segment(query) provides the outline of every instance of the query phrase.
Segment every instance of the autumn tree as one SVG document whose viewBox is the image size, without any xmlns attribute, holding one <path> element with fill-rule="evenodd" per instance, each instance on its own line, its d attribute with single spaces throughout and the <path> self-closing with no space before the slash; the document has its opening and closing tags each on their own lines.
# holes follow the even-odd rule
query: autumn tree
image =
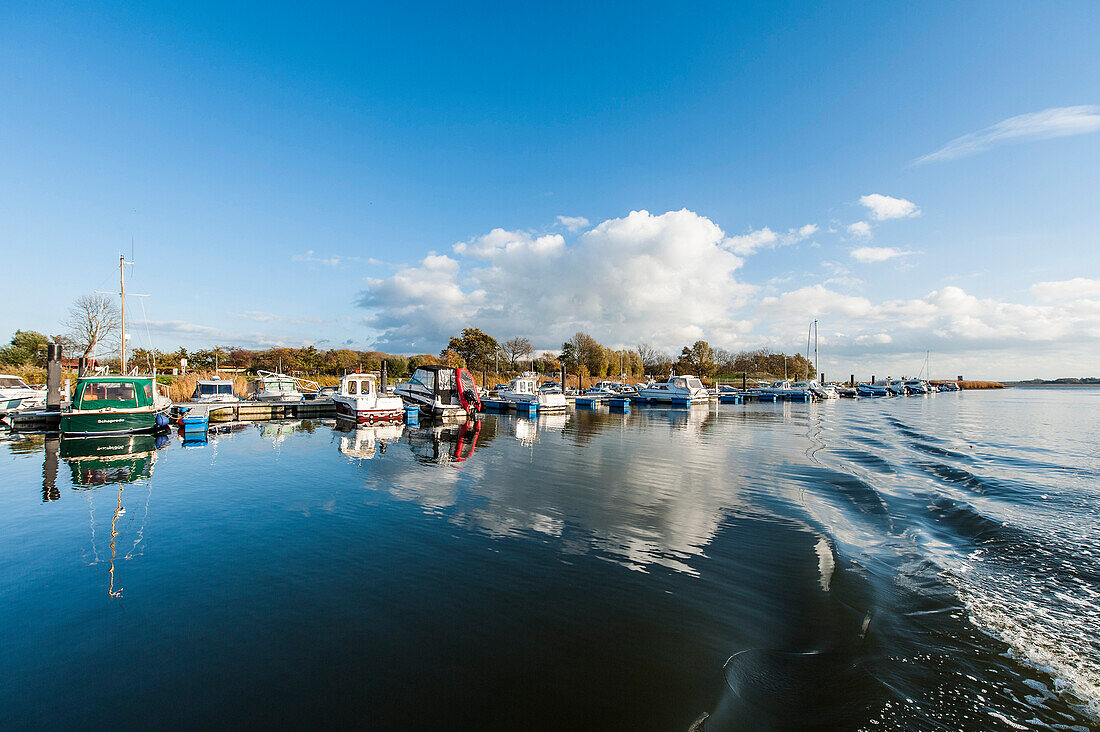
<svg viewBox="0 0 1100 732">
<path fill-rule="evenodd" d="M 446 348 L 440 355 L 441 360 L 447 351 L 452 351 L 460 356 L 468 367 L 479 370 L 488 368 L 499 357 L 500 347 L 495 339 L 477 328 L 464 328 L 460 336 L 452 336 Z"/>
<path fill-rule="evenodd" d="M 714 357 L 714 351 L 706 341 L 698 340 L 691 346 L 684 346 L 676 366 L 681 372 L 709 378 L 715 374 L 717 367 Z"/>
</svg>

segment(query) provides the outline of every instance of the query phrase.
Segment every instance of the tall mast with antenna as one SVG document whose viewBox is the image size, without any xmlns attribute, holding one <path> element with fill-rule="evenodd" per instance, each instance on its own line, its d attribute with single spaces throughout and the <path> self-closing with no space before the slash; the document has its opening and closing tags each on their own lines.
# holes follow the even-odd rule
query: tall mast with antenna
<svg viewBox="0 0 1100 732">
<path fill-rule="evenodd" d="M 815 318 L 814 325 L 814 357 L 815 375 L 820 383 L 821 379 L 819 368 L 818 330 L 818 322 Z"/>
<path fill-rule="evenodd" d="M 121 334 L 120 361 L 120 374 L 125 375 L 126 371 L 126 341 L 125 318 L 125 308 L 126 304 L 125 297 L 125 281 L 124 266 L 126 263 L 124 255 L 120 254 L 120 304 L 121 316 L 120 320 L 121 326 L 120 330 Z"/>
</svg>

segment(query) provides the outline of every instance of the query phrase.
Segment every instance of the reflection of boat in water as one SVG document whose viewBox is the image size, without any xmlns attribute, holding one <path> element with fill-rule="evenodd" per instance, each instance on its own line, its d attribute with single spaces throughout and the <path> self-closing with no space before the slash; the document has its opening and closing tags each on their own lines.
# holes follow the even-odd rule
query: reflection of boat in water
<svg viewBox="0 0 1100 732">
<path fill-rule="evenodd" d="M 389 443 L 399 440 L 404 430 L 404 424 L 399 422 L 385 425 L 356 427 L 346 421 L 340 420 L 335 424 L 335 429 L 342 433 L 339 438 L 339 449 L 341 453 L 350 458 L 358 460 L 371 459 L 378 453 L 384 454 Z"/>
<path fill-rule="evenodd" d="M 109 563 L 107 592 L 110 597 L 122 597 L 122 587 L 116 587 L 116 561 L 120 552 L 119 536 L 124 532 L 126 509 L 123 502 L 125 486 L 137 482 L 145 482 L 149 487 L 145 495 L 145 512 L 136 522 L 131 519 L 130 526 L 137 525 L 135 537 L 121 558 L 126 561 L 140 554 L 144 539 L 144 522 L 148 515 L 152 471 L 158 450 L 169 444 L 168 434 L 138 434 L 70 439 L 60 438 L 60 456 L 71 467 L 73 487 L 88 486 L 86 492 L 92 524 L 91 565 L 105 561 Z M 94 500 L 95 488 L 107 484 L 118 484 L 118 490 L 114 500 L 109 537 L 109 558 L 100 559 L 95 540 Z M 47 449 L 47 462 L 51 459 Z"/>
<path fill-rule="evenodd" d="M 277 445 L 284 441 L 287 437 L 299 430 L 303 424 L 303 420 L 293 420 L 289 421 L 274 421 L 257 424 L 261 435 L 265 439 L 270 440 Z"/>
<path fill-rule="evenodd" d="M 451 423 L 434 424 L 406 431 L 405 437 L 413 453 L 419 461 L 444 464 L 463 462 L 471 457 L 476 448 L 482 428 L 482 420 L 470 420 L 458 425 Z"/>
<path fill-rule="evenodd" d="M 111 483 L 127 483 L 150 477 L 156 460 L 156 450 L 168 444 L 168 435 L 135 434 L 123 436 L 108 436 L 79 439 L 62 438 L 60 446 L 60 457 L 68 463 L 72 472 L 72 483 L 77 486 L 100 485 Z"/>
</svg>

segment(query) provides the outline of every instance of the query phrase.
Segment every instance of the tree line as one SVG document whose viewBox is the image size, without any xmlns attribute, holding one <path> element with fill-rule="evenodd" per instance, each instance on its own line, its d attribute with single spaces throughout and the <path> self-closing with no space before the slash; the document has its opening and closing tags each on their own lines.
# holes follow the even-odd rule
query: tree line
<svg viewBox="0 0 1100 732">
<path fill-rule="evenodd" d="M 484 372 L 515 373 L 522 370 L 555 375 L 565 368 L 568 373 L 588 378 L 639 379 L 649 376 L 662 377 L 672 373 L 696 375 L 708 379 L 721 378 L 781 376 L 815 378 L 814 366 L 802 354 L 788 355 L 763 349 L 735 352 L 713 347 L 704 339 L 683 347 L 678 355 L 669 354 L 642 342 L 633 348 L 615 349 L 601 344 L 591 335 L 580 331 L 563 343 L 559 353 L 548 351 L 536 353 L 527 337 L 517 336 L 501 342 L 478 328 L 468 327 L 452 337 L 438 355 L 424 354 L 410 356 L 390 354 L 375 350 L 330 349 L 320 350 L 313 346 L 254 350 L 224 345 L 189 351 L 182 347 L 173 351 L 139 348 L 129 351 L 128 363 L 139 369 L 165 371 L 180 367 L 185 358 L 188 370 L 207 371 L 216 367 L 251 372 L 261 370 L 280 371 L 301 375 L 338 375 L 357 370 L 378 371 L 384 361 L 390 376 L 401 377 L 423 364 L 442 364 Z M 28 330 L 17 330 L 9 345 L 0 349 L 0 366 L 40 366 L 45 364 L 46 345 L 51 342 L 61 344 L 69 357 L 91 356 L 105 348 L 111 356 L 98 362 L 118 371 L 119 312 L 112 298 L 100 295 L 86 295 L 75 300 L 63 325 L 65 332 L 51 336 Z"/>
</svg>

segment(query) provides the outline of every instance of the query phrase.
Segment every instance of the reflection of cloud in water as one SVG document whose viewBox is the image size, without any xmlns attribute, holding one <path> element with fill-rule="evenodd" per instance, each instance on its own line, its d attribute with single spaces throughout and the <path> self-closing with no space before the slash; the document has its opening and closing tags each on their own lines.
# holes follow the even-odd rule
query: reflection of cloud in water
<svg viewBox="0 0 1100 732">
<path fill-rule="evenodd" d="M 425 436 L 422 429 L 405 433 L 419 455 L 415 442 L 431 440 L 436 461 L 431 469 L 386 475 L 393 496 L 416 503 L 433 513 L 442 513 L 458 525 L 499 537 L 533 535 L 557 538 L 566 552 L 597 552 L 638 570 L 655 564 L 690 573 L 689 559 L 701 555 L 714 536 L 738 492 L 732 475 L 723 468 L 725 451 L 699 442 L 698 435 L 716 415 L 707 410 L 653 410 L 643 416 L 597 413 L 558 415 L 556 420 L 499 417 L 494 420 L 499 432 L 516 435 L 517 440 L 496 442 L 458 470 L 450 469 L 445 458 L 457 437 L 454 429 L 438 429 Z M 671 428 L 667 443 L 654 434 L 654 421 L 667 420 Z M 567 441 L 538 439 L 561 430 Z M 435 443 L 453 443 L 449 449 Z"/>
</svg>

